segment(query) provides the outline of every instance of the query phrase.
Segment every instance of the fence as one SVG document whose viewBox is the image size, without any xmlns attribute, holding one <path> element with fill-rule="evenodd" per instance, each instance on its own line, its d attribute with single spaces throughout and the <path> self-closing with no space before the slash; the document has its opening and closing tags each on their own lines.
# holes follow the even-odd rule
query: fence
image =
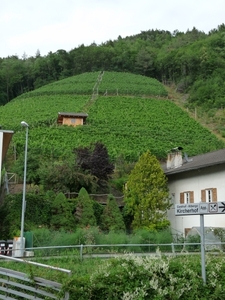
<svg viewBox="0 0 225 300">
<path fill-rule="evenodd" d="M 27 248 L 26 250 L 34 252 L 35 256 L 40 257 L 49 256 L 47 257 L 53 256 L 74 255 L 78 256 L 81 260 L 87 257 L 104 257 L 102 258 L 112 257 L 117 255 L 121 255 L 125 253 L 133 253 L 136 255 L 143 256 L 156 254 L 157 249 L 165 255 L 178 255 L 198 253 L 200 254 L 200 249 L 201 243 L 184 243 L 178 243 L 156 244 L 94 244 L 84 245 L 82 244 L 78 245 L 56 246 L 37 247 L 31 248 Z M 212 252 L 222 252 L 221 246 L 225 244 L 225 242 L 215 242 L 211 243 L 207 242 L 205 245 L 205 249 Z"/>
<path fill-rule="evenodd" d="M 62 284 L 53 281 L 38 277 L 29 275 L 24 273 L 0 267 L 0 299 L 14 299 L 15 296 L 26 299 L 56 299 L 62 289 Z M 38 263 L 24 260 L 16 258 L 0 255 L 0 258 L 4 259 L 6 258 L 17 262 L 30 264 L 41 267 L 55 270 L 66 273 L 70 275 L 72 271 L 64 269 Z M 69 293 L 65 293 L 61 299 L 68 300 L 69 298 Z"/>
</svg>

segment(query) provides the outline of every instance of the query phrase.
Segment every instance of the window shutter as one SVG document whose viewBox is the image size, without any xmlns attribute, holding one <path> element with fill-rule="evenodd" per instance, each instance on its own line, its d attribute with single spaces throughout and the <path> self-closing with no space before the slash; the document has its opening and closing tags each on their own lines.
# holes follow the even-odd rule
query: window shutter
<svg viewBox="0 0 225 300">
<path fill-rule="evenodd" d="M 213 188 L 212 191 L 212 200 L 213 202 L 217 202 L 217 188 Z"/>
<path fill-rule="evenodd" d="M 180 193 L 180 203 L 183 204 L 184 204 L 184 193 Z"/>
<path fill-rule="evenodd" d="M 189 192 L 190 196 L 190 203 L 194 203 L 194 191 L 191 191 Z"/>
<path fill-rule="evenodd" d="M 201 190 L 201 200 L 202 202 L 206 202 L 206 191 L 205 190 Z"/>
</svg>

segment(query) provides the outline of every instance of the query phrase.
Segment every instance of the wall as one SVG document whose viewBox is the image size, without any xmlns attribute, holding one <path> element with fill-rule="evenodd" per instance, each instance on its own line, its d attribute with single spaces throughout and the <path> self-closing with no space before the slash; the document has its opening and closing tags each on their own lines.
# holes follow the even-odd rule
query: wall
<svg viewBox="0 0 225 300">
<path fill-rule="evenodd" d="M 83 118 L 73 117 L 75 118 L 69 117 L 70 118 L 63 117 L 63 123 L 61 124 L 65 125 L 74 126 L 74 127 L 78 125 L 83 125 Z"/>
<path fill-rule="evenodd" d="M 217 201 L 220 202 L 225 201 L 225 168 L 224 164 L 220 165 L 197 170 L 171 175 L 168 178 L 168 184 L 171 195 L 173 199 L 173 204 L 179 204 L 180 202 L 180 193 L 187 191 L 194 191 L 194 203 L 198 203 L 201 202 L 201 190 L 208 188 L 217 188 Z M 173 206 L 168 213 L 168 217 L 171 223 L 171 227 L 175 233 L 180 233 L 184 234 L 185 228 L 200 227 L 200 215 L 180 216 L 175 216 L 175 210 Z M 212 215 L 204 215 L 204 225 L 208 227 L 225 227 L 225 214 L 216 214 Z"/>
</svg>

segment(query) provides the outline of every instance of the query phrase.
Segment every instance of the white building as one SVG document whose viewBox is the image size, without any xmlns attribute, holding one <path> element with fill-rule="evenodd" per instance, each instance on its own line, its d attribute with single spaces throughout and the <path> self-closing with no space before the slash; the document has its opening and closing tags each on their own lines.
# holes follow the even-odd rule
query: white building
<svg viewBox="0 0 225 300">
<path fill-rule="evenodd" d="M 171 223 L 171 227 L 174 233 L 182 234 L 186 236 L 189 230 L 193 227 L 200 227 L 200 215 L 195 215 L 175 216 L 175 208 L 174 204 L 197 203 L 202 202 L 221 202 L 225 201 L 225 149 L 220 150 L 188 158 L 186 153 L 184 159 L 182 156 L 181 148 L 178 147 L 168 154 L 167 163 L 162 166 L 166 175 L 168 178 L 168 185 L 173 205 L 168 213 L 168 217 Z M 204 215 L 204 225 L 207 227 L 225 227 L 225 214 L 214 214 L 210 215 Z"/>
</svg>

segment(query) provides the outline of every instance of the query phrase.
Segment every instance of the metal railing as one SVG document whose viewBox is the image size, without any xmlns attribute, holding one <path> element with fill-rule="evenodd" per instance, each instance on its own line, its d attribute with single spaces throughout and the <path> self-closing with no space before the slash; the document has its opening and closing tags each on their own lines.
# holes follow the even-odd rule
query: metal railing
<svg viewBox="0 0 225 300">
<path fill-rule="evenodd" d="M 41 296 L 45 298 L 52 299 L 56 299 L 62 288 L 62 284 L 53 281 L 38 277 L 34 276 L 24 273 L 13 270 L 0 267 L 0 299 L 15 299 L 14 296 L 17 296 L 26 299 L 42 299 Z M 0 258 L 4 259 L 8 259 L 17 262 L 24 263 L 41 267 L 59 271 L 71 275 L 71 271 L 66 269 L 59 268 L 39 263 L 16 258 L 10 257 L 4 255 L 0 255 Z M 64 296 L 60 299 L 69 300 L 69 293 L 66 292 Z"/>
<path fill-rule="evenodd" d="M 188 243 L 177 243 L 155 244 L 90 244 L 70 245 L 64 246 L 55 246 L 35 247 L 25 249 L 28 251 L 33 251 L 35 256 L 40 257 L 48 256 L 75 255 L 79 256 L 81 260 L 86 257 L 112 257 L 117 255 L 121 255 L 125 253 L 133 253 L 141 256 L 157 254 L 156 253 L 158 249 L 162 254 L 169 255 L 180 255 L 192 253 L 200 253 L 201 243 Z M 212 242 L 214 243 L 205 242 L 205 247 L 206 251 L 223 252 L 221 247 L 225 244 L 225 242 Z"/>
</svg>

